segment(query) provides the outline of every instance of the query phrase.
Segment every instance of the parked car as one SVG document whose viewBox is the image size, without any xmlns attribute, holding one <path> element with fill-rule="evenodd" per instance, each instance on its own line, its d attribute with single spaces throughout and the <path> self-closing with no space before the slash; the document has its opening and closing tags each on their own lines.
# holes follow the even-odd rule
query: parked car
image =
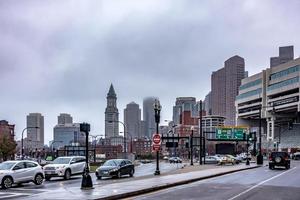
<svg viewBox="0 0 300 200">
<path fill-rule="evenodd" d="M 169 157 L 169 162 L 172 163 L 182 163 L 182 159 L 181 159 L 178 157 L 171 157 L 170 159 Z"/>
<path fill-rule="evenodd" d="M 300 160 L 300 152 L 297 152 L 292 155 L 292 159 L 296 160 Z"/>
<path fill-rule="evenodd" d="M 205 163 L 208 164 L 218 164 L 220 160 L 220 157 L 216 156 L 206 156 L 205 159 Z"/>
<path fill-rule="evenodd" d="M 49 181 L 52 177 L 62 177 L 66 180 L 70 179 L 71 176 L 76 175 L 82 174 L 86 165 L 85 161 L 85 157 L 81 156 L 73 156 L 69 157 L 59 157 L 52 161 L 52 163 L 44 166 L 45 180 Z"/>
<path fill-rule="evenodd" d="M 126 159 L 110 159 L 112 160 L 107 160 L 103 165 L 97 168 L 95 173 L 98 179 L 100 179 L 103 177 L 113 177 L 122 178 L 120 177 L 124 175 L 128 175 L 131 177 L 133 176 L 135 171 L 134 169 L 134 165 L 130 160 Z"/>
<path fill-rule="evenodd" d="M 236 162 L 236 160 L 230 156 L 226 155 L 225 155 L 221 157 L 219 163 L 217 164 L 221 165 L 230 164 L 234 165 Z"/>
<path fill-rule="evenodd" d="M 282 166 L 286 168 L 287 169 L 291 168 L 290 167 L 290 161 L 289 154 L 286 152 L 273 152 L 270 154 L 269 161 L 269 169 L 273 169 L 277 166 Z"/>
<path fill-rule="evenodd" d="M 6 161 L 1 163 L 0 166 L 0 175 L 1 185 L 3 189 L 10 188 L 13 184 L 17 184 L 31 182 L 35 183 L 36 185 L 40 185 L 42 184 L 44 179 L 44 175 L 42 167 L 36 162 L 27 160 L 20 160 L 16 161 Z"/>
</svg>

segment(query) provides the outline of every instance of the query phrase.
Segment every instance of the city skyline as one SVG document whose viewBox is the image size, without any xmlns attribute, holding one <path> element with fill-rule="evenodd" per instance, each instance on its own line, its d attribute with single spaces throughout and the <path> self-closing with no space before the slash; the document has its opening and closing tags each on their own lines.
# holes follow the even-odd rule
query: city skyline
<svg viewBox="0 0 300 200">
<path fill-rule="evenodd" d="M 0 45 L 0 84 L 4 86 L 1 94 L 0 117 L 15 125 L 16 138 L 20 140 L 22 129 L 26 127 L 26 116 L 30 113 L 40 113 L 44 116 L 45 130 L 45 143 L 52 139 L 53 131 L 59 113 L 70 113 L 76 122 L 87 122 L 91 124 L 91 133 L 104 134 L 104 115 L 107 89 L 112 82 L 118 94 L 118 108 L 122 111 L 132 100 L 142 106 L 144 97 L 157 96 L 162 104 L 162 113 L 161 124 L 166 119 L 172 119 L 172 110 L 176 97 L 193 97 L 204 100 L 205 95 L 210 91 L 210 74 L 220 68 L 225 60 L 237 54 L 245 59 L 245 69 L 251 75 L 259 72 L 269 66 L 271 57 L 278 55 L 278 46 L 295 45 L 295 58 L 299 57 L 299 26 L 297 9 L 300 4 L 296 1 L 283 2 L 259 1 L 244 1 L 233 4 L 227 1 L 208 1 L 188 3 L 181 1 L 152 1 L 116 2 L 106 1 L 78 1 L 78 5 L 67 1 L 57 3 L 29 1 L 27 3 L 1 2 L 0 11 L 0 35 L 3 39 Z M 118 118 L 123 121 L 123 111 Z"/>
</svg>

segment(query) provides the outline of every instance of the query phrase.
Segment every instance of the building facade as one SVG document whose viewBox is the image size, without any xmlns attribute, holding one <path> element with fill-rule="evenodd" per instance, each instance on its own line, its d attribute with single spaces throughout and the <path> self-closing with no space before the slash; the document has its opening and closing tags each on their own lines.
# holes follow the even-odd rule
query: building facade
<svg viewBox="0 0 300 200">
<path fill-rule="evenodd" d="M 278 142 L 284 135 L 284 130 L 288 130 L 288 126 L 290 123 L 299 122 L 300 120 L 299 114 L 300 110 L 300 104 L 299 99 L 300 95 L 299 90 L 300 62 L 300 58 L 278 65 L 275 67 L 267 68 L 256 74 L 242 80 L 242 84 L 239 89 L 239 94 L 236 98 L 236 108 L 238 124 L 241 125 L 248 125 L 252 131 L 259 132 L 259 119 L 261 119 L 262 127 L 261 131 L 264 139 L 268 146 L 277 138 Z M 300 139 L 300 134 L 298 139 Z"/>
<path fill-rule="evenodd" d="M 212 102 L 211 93 L 210 91 L 205 97 L 204 104 L 204 109 L 207 115 L 211 115 L 212 113 L 212 109 L 211 106 L 212 104 L 211 100 Z"/>
<path fill-rule="evenodd" d="M 226 117 L 225 125 L 235 125 L 236 121 L 235 112 L 235 98 L 238 93 L 238 89 L 241 83 L 241 81 L 245 76 L 245 63 L 242 57 L 236 55 L 232 57 L 225 61 L 224 67 L 215 72 L 212 73 L 211 80 L 211 89 L 212 115 L 218 115 Z"/>
<path fill-rule="evenodd" d="M 153 107 L 155 100 L 155 99 L 159 99 L 155 97 L 148 97 L 143 100 L 143 120 L 145 123 L 145 135 L 141 134 L 141 138 L 142 137 L 152 138 L 153 133 L 156 131 L 155 126 L 156 128 L 155 124 L 154 107 Z"/>
<path fill-rule="evenodd" d="M 130 138 L 140 138 L 141 136 L 141 131 L 140 133 L 141 127 L 140 129 L 141 119 L 141 110 L 139 107 L 139 105 L 134 102 L 132 102 L 128 104 L 124 110 L 124 122 L 126 126 L 127 130 L 126 131 L 126 137 L 127 139 L 129 135 Z"/>
<path fill-rule="evenodd" d="M 293 60 L 294 58 L 294 50 L 293 46 L 285 46 L 283 47 L 279 47 L 279 56 L 277 57 L 271 57 L 270 60 L 270 66 L 271 68 L 285 63 Z"/>
<path fill-rule="evenodd" d="M 58 124 L 71 124 L 73 123 L 73 119 L 71 115 L 66 113 L 61 113 L 58 117 Z"/>
<path fill-rule="evenodd" d="M 198 115 L 199 109 L 198 103 L 197 105 L 196 98 L 194 97 L 178 97 L 175 102 L 175 106 L 173 106 L 173 123 L 176 124 L 181 124 L 182 117 L 182 113 L 185 111 L 190 111 L 191 113 L 191 115 Z"/>
<path fill-rule="evenodd" d="M 28 128 L 27 131 L 27 139 L 33 143 L 35 144 L 36 148 L 40 149 L 44 147 L 44 116 L 43 116 L 39 113 L 29 113 L 31 114 L 27 115 L 27 127 L 39 127 L 37 128 Z"/>
<path fill-rule="evenodd" d="M 105 112 L 105 137 L 107 138 L 111 137 L 115 137 L 119 136 L 119 115 L 117 105 L 117 96 L 114 89 L 113 85 L 111 83 L 107 97 L 107 106 Z"/>
<path fill-rule="evenodd" d="M 5 135 L 9 136 L 9 138 L 13 141 L 14 141 L 15 131 L 14 133 L 15 125 L 7 123 L 9 122 L 5 120 L 0 120 L 0 136 Z"/>
<path fill-rule="evenodd" d="M 65 146 L 71 145 L 75 143 L 76 144 L 81 144 L 81 145 L 85 144 L 85 133 L 81 132 L 80 131 L 80 124 L 78 123 L 71 123 L 73 124 L 67 123 L 69 124 L 59 124 L 54 127 L 53 132 L 53 140 L 50 147 L 56 149 L 61 148 Z"/>
</svg>

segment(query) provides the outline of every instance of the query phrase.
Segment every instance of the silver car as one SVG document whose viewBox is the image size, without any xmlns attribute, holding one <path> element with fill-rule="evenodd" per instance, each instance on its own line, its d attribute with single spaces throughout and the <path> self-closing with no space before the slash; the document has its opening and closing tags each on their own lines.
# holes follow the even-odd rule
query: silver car
<svg viewBox="0 0 300 200">
<path fill-rule="evenodd" d="M 44 168 L 45 177 L 46 181 L 48 181 L 53 177 L 62 177 L 66 180 L 70 179 L 71 176 L 76 175 L 81 175 L 84 171 L 86 165 L 85 158 L 86 157 L 80 156 L 70 156 L 68 157 L 59 157 L 57 158 L 50 164 L 45 165 Z"/>
<path fill-rule="evenodd" d="M 0 175 L 1 185 L 3 189 L 10 188 L 14 184 L 26 183 L 31 182 L 35 183 L 36 185 L 40 185 L 42 184 L 44 179 L 44 175 L 42 167 L 36 162 L 27 160 L 19 160 L 17 161 L 6 161 L 0 164 Z"/>
</svg>

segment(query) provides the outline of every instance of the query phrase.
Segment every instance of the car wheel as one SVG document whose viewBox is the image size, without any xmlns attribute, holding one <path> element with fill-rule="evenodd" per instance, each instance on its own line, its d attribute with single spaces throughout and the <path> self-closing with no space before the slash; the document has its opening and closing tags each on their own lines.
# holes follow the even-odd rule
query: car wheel
<svg viewBox="0 0 300 200">
<path fill-rule="evenodd" d="M 45 176 L 45 180 L 48 181 L 50 181 L 51 177 L 52 176 Z"/>
<path fill-rule="evenodd" d="M 5 177 L 2 179 L 2 183 L 1 184 L 3 189 L 11 188 L 13 183 L 13 179 L 10 177 Z"/>
<path fill-rule="evenodd" d="M 100 180 L 101 180 L 102 177 L 101 176 L 97 176 L 97 179 Z"/>
<path fill-rule="evenodd" d="M 37 185 L 41 185 L 43 183 L 43 179 L 44 179 L 42 174 L 37 174 L 34 179 L 34 183 Z"/>
<path fill-rule="evenodd" d="M 117 173 L 117 178 L 121 178 L 121 172 L 119 170 Z"/>
<path fill-rule="evenodd" d="M 69 180 L 71 175 L 71 172 L 68 168 L 65 172 L 64 177 L 65 180 Z"/>
<path fill-rule="evenodd" d="M 132 168 L 129 173 L 129 176 L 132 177 L 133 177 L 134 171 Z"/>
</svg>

